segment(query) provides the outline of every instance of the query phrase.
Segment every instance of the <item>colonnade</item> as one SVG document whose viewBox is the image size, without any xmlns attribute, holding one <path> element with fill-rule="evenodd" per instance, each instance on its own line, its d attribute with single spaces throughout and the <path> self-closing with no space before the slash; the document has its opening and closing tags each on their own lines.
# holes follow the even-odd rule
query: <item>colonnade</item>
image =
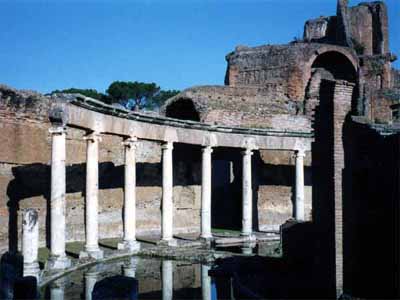
<svg viewBox="0 0 400 300">
<path fill-rule="evenodd" d="M 51 246 L 50 252 L 53 268 L 66 268 L 71 264 L 65 255 L 65 200 L 66 194 L 65 171 L 65 142 L 66 136 L 64 128 L 59 127 L 50 129 L 52 137 L 51 196 Z M 85 223 L 86 239 L 84 251 L 81 252 L 80 257 L 91 257 L 100 260 L 104 255 L 98 244 L 99 237 L 98 230 L 98 183 L 99 177 L 98 166 L 99 144 L 101 137 L 99 133 L 93 132 L 84 137 L 87 144 L 86 167 L 86 219 Z M 136 148 L 137 138 L 129 137 L 123 143 L 125 158 L 124 209 L 124 227 L 123 242 L 119 244 L 118 248 L 133 252 L 139 250 L 139 244 L 136 240 Z M 176 242 L 173 237 L 173 142 L 165 142 L 162 146 L 162 198 L 161 243 L 173 246 Z M 211 145 L 203 145 L 202 152 L 201 220 L 201 238 L 207 240 L 212 239 L 211 226 L 211 181 L 212 155 L 213 149 Z M 252 193 L 252 156 L 254 148 L 248 147 L 242 152 L 243 162 L 243 198 L 242 236 L 250 240 L 254 239 L 252 219 L 253 204 Z M 294 214 L 297 220 L 304 221 L 304 169 L 303 165 L 304 151 L 298 150 L 296 154 L 296 178 Z"/>
</svg>

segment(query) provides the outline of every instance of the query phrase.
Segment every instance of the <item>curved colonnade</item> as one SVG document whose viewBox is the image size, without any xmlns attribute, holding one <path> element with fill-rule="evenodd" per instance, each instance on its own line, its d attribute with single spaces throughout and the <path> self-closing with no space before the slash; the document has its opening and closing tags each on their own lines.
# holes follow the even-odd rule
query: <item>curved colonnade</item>
<svg viewBox="0 0 400 300">
<path fill-rule="evenodd" d="M 254 150 L 287 150 L 296 152 L 296 178 L 294 215 L 299 221 L 304 220 L 304 175 L 303 158 L 306 151 L 310 151 L 313 138 L 313 132 L 261 129 L 253 129 L 212 125 L 197 122 L 140 114 L 116 108 L 90 98 L 79 96 L 75 100 L 54 104 L 49 117 L 52 124 L 50 131 L 52 142 L 51 175 L 51 233 L 49 269 L 66 269 L 71 264 L 65 253 L 65 230 L 66 180 L 65 176 L 66 134 L 68 127 L 83 129 L 88 133 L 85 137 L 87 147 L 86 164 L 85 227 L 86 235 L 85 248 L 80 254 L 80 258 L 89 257 L 95 259 L 103 259 L 103 253 L 98 244 L 98 153 L 102 135 L 120 135 L 125 154 L 124 189 L 124 226 L 123 240 L 117 247 L 132 253 L 139 251 L 139 244 L 136 240 L 136 166 L 135 149 L 139 139 L 157 141 L 162 144 L 162 198 L 161 245 L 176 246 L 176 241 L 173 237 L 173 165 L 172 155 L 174 142 L 202 146 L 201 226 L 201 239 L 212 240 L 211 225 L 211 173 L 213 147 L 227 147 L 242 149 L 243 173 L 242 235 L 250 241 L 254 239 L 252 228 L 252 154 Z M 30 249 L 37 246 L 36 242 L 28 245 L 23 244 L 24 274 L 29 275 L 37 266 L 37 250 Z M 35 229 L 29 228 L 23 222 L 24 239 L 37 239 Z"/>
</svg>

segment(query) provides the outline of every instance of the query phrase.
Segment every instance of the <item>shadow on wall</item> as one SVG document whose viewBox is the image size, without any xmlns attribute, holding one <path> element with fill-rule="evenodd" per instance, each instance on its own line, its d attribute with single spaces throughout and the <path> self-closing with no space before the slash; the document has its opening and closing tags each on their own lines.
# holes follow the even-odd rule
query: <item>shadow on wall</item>
<svg viewBox="0 0 400 300">
<path fill-rule="evenodd" d="M 352 128 L 344 128 L 347 137 L 351 135 L 354 139 L 346 141 L 345 146 L 351 155 L 346 157 L 346 163 L 352 161 L 352 171 L 344 173 L 347 193 L 352 198 L 344 197 L 344 267 L 345 291 L 352 295 L 368 299 L 391 299 L 400 297 L 399 284 L 399 192 L 400 148 L 400 135 L 383 136 L 368 128 L 359 125 Z"/>
<path fill-rule="evenodd" d="M 236 230 L 241 230 L 242 224 L 242 158 L 241 151 L 237 149 L 223 148 L 218 148 L 214 150 L 213 157 L 212 182 L 212 226 L 216 228 Z M 254 151 L 252 158 L 253 222 L 253 230 L 259 231 L 261 226 L 260 221 L 259 200 L 260 186 L 291 187 L 291 199 L 294 204 L 295 166 L 291 165 L 275 165 L 265 163 L 261 158 L 259 151 Z M 305 185 L 311 185 L 311 167 L 305 167 Z M 271 215 L 281 213 L 273 211 L 273 207 L 270 205 Z M 294 216 L 291 210 L 285 220 Z M 273 219 L 283 218 L 279 214 L 279 217 Z"/>
<path fill-rule="evenodd" d="M 38 200 L 41 203 L 34 203 L 33 206 L 40 207 L 44 205 L 43 201 L 46 203 L 46 212 L 50 212 L 50 166 L 45 164 L 37 163 L 21 166 L 11 168 L 14 178 L 9 184 L 7 188 L 7 195 L 9 200 L 7 204 L 9 212 L 8 228 L 9 244 L 9 253 L 16 253 L 18 249 L 18 213 L 21 203 L 26 200 L 33 197 L 43 197 L 43 200 Z M 121 188 L 123 188 L 124 182 L 124 165 L 118 166 L 111 162 L 101 162 L 99 165 L 99 190 Z M 136 186 L 141 187 L 147 187 L 162 186 L 161 167 L 161 163 L 137 163 L 137 179 Z M 86 164 L 76 164 L 66 167 L 66 187 L 67 193 L 82 193 L 83 198 L 85 194 L 85 186 Z M 183 163 L 179 163 L 179 169 L 175 168 L 174 181 L 174 185 L 188 185 L 201 184 L 197 175 L 187 176 L 194 173 L 194 166 Z M 50 246 L 50 213 L 46 213 L 46 220 L 45 224 L 46 232 L 46 245 Z"/>
</svg>

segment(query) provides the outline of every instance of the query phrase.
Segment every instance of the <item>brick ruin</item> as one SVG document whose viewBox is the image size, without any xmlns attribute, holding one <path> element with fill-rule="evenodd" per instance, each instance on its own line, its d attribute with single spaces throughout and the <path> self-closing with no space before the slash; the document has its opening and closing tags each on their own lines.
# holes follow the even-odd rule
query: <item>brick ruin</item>
<svg viewBox="0 0 400 300">
<path fill-rule="evenodd" d="M 398 155 L 392 154 L 382 159 L 383 167 L 378 161 L 379 149 L 391 149 L 399 146 L 400 114 L 400 71 L 393 69 L 390 64 L 397 58 L 389 49 L 387 8 L 383 2 L 362 3 L 350 8 L 346 0 L 338 0 L 337 15 L 305 21 L 303 40 L 297 40 L 286 45 L 267 45 L 255 47 L 239 46 L 225 57 L 228 64 L 225 76 L 225 86 L 202 86 L 189 88 L 169 100 L 160 112 L 167 117 L 204 122 L 210 124 L 291 131 L 297 129 L 314 130 L 315 140 L 311 154 L 307 153 L 305 164 L 306 219 L 315 221 L 314 240 L 304 249 L 299 246 L 298 253 L 306 252 L 319 253 L 319 259 L 330 264 L 321 271 L 327 282 L 325 288 L 336 291 L 360 286 L 355 281 L 346 278 L 358 277 L 369 282 L 363 265 L 371 253 L 357 248 L 355 243 L 369 245 L 362 227 L 373 228 L 372 224 L 380 221 L 387 226 L 394 226 L 396 217 L 386 218 L 389 210 L 399 211 L 394 201 L 399 192 L 394 186 L 399 174 L 391 168 L 398 165 Z M 18 234 L 22 208 L 36 208 L 39 213 L 41 246 L 48 244 L 49 175 L 50 145 L 48 113 L 53 102 L 57 101 L 57 95 L 45 96 L 33 92 L 19 91 L 0 85 L 0 124 L 3 133 L 0 137 L 0 190 L 2 194 L 0 206 L 0 251 L 4 252 L 18 245 L 18 240 L 12 240 Z M 294 157 L 291 151 L 270 151 L 260 150 L 253 157 L 253 196 L 255 203 L 254 224 L 257 230 L 278 231 L 281 224 L 293 217 Z M 198 231 L 200 220 L 201 155 L 197 148 L 176 144 L 174 152 L 174 232 Z M 122 237 L 123 154 L 118 139 L 110 136 L 103 139 L 100 151 L 100 207 L 99 227 L 100 238 Z M 241 175 L 240 152 L 218 147 L 213 153 L 212 206 L 213 227 L 236 229 L 240 227 L 240 181 Z M 137 226 L 138 234 L 160 234 L 161 175 L 161 148 L 159 143 L 140 140 L 138 149 Z M 70 129 L 66 143 L 74 152 L 67 152 L 67 241 L 84 240 L 84 226 L 85 143 L 83 130 Z M 379 194 L 378 182 L 382 183 L 386 179 L 383 193 L 391 204 L 384 205 L 376 219 L 363 219 L 360 212 L 374 214 L 378 208 L 372 204 Z M 382 280 L 376 288 L 395 289 Z M 384 268 L 375 263 L 373 271 L 384 272 Z M 359 187 L 366 184 L 371 191 L 368 195 Z M 382 244 L 391 247 L 389 234 Z M 348 260 L 358 258 L 349 268 Z M 387 264 L 395 263 L 388 259 Z"/>
</svg>

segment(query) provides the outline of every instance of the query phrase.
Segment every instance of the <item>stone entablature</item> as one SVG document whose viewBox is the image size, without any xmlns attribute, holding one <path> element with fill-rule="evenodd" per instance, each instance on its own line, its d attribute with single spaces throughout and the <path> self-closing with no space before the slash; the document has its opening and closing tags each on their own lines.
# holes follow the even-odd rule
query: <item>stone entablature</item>
<svg viewBox="0 0 400 300">
<path fill-rule="evenodd" d="M 90 98 L 80 96 L 68 103 L 60 104 L 65 114 L 68 126 L 75 127 L 82 129 L 121 136 L 134 136 L 140 139 L 160 141 L 161 142 L 175 142 L 196 145 L 203 145 L 213 136 L 218 147 L 226 147 L 245 148 L 245 144 L 249 137 L 252 138 L 259 149 L 282 150 L 296 150 L 299 144 L 305 149 L 310 151 L 313 134 L 311 131 L 286 131 L 270 129 L 245 128 L 214 125 L 192 121 L 153 116 L 132 112 L 110 106 Z"/>
</svg>

